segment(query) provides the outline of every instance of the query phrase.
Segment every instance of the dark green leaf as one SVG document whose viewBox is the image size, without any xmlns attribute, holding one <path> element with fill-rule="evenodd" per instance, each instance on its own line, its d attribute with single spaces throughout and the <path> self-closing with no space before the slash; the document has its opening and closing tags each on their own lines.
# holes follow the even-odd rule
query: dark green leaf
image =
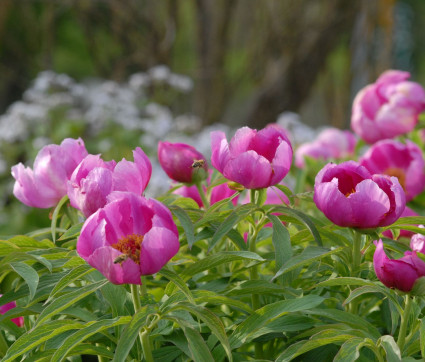
<svg viewBox="0 0 425 362">
<path fill-rule="evenodd" d="M 27 284 L 29 288 L 29 292 L 30 300 L 32 300 L 35 294 L 39 281 L 39 276 L 38 274 L 33 268 L 26 264 L 22 262 L 13 262 L 15 263 L 10 263 L 10 265 L 15 271 L 17 273 L 24 279 Z"/>
<path fill-rule="evenodd" d="M 190 218 L 185 211 L 185 210 L 175 205 L 169 205 L 169 208 L 173 214 L 177 217 L 181 224 L 185 232 L 189 248 L 191 248 L 195 241 L 194 231 L 194 227 Z"/>
</svg>

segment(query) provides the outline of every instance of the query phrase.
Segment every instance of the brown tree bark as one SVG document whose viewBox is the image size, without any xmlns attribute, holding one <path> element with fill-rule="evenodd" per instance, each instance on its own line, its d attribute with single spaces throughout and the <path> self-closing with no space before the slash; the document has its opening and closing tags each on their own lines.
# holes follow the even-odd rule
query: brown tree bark
<svg viewBox="0 0 425 362">
<path fill-rule="evenodd" d="M 279 114 L 284 111 L 297 111 L 308 95 L 320 71 L 324 66 L 327 56 L 341 40 L 341 36 L 347 35 L 352 29 L 359 5 L 356 1 L 335 0 L 331 2 L 333 6 L 326 9 L 326 20 L 314 31 L 294 31 L 295 37 L 291 41 L 298 45 L 290 52 L 283 51 L 285 55 L 279 60 L 280 68 L 274 77 L 266 76 L 264 82 L 255 96 L 247 118 L 250 126 L 256 128 L 261 128 L 270 122 L 274 122 Z"/>
</svg>

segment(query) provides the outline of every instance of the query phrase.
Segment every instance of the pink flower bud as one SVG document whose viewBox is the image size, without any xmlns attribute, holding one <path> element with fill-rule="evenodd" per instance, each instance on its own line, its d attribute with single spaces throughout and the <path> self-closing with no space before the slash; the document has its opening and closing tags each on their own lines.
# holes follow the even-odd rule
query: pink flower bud
<svg viewBox="0 0 425 362">
<path fill-rule="evenodd" d="M 16 307 L 16 303 L 13 301 L 0 306 L 0 314 L 4 314 L 8 311 Z M 12 318 L 11 321 L 15 323 L 18 327 L 22 327 L 24 324 L 24 318 L 22 317 L 18 317 L 16 318 Z M 0 297 L 2 296 L 0 293 Z"/>
<path fill-rule="evenodd" d="M 170 178 L 178 182 L 191 183 L 203 180 L 208 177 L 208 168 L 206 158 L 192 146 L 181 143 L 159 142 L 158 147 L 158 158 L 161 166 Z"/>
<path fill-rule="evenodd" d="M 410 245 L 411 250 L 417 252 L 421 252 L 419 253 L 425 254 L 425 235 L 417 233 L 418 234 L 414 234 L 411 238 Z M 424 228 L 424 225 L 419 225 L 420 228 Z"/>
<path fill-rule="evenodd" d="M 373 263 L 376 275 L 381 282 L 386 286 L 390 288 L 395 288 L 404 292 L 410 292 L 412 289 L 417 279 L 425 276 L 425 262 L 420 259 L 416 254 L 416 252 L 405 252 L 405 256 L 399 259 L 389 259 L 385 253 L 382 240 L 379 240 L 379 242 L 375 241 L 376 249 L 373 258 Z"/>
</svg>

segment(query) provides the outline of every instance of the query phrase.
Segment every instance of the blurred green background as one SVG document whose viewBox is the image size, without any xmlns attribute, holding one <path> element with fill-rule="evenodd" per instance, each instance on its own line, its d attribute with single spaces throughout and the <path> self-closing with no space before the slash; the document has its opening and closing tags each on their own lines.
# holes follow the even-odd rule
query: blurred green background
<svg viewBox="0 0 425 362">
<path fill-rule="evenodd" d="M 42 146 L 49 143 L 60 143 L 64 137 L 82 137 L 90 153 L 102 153 L 105 159 L 132 159 L 131 150 L 140 145 L 155 160 L 156 142 L 165 137 L 172 142 L 172 131 L 187 136 L 187 142 L 197 147 L 208 146 L 208 127 L 218 122 L 233 127 L 244 125 L 260 128 L 276 120 L 283 111 L 295 112 L 304 123 L 313 127 L 324 125 L 349 128 L 351 104 L 356 92 L 389 68 L 411 71 L 413 80 L 425 85 L 425 0 L 415 0 L 160 0 L 0 0 L 0 235 L 29 232 L 37 227 L 47 227 L 49 210 L 35 210 L 20 204 L 12 195 L 13 181 L 9 168 L 20 161 L 31 167 L 35 156 Z"/>
</svg>

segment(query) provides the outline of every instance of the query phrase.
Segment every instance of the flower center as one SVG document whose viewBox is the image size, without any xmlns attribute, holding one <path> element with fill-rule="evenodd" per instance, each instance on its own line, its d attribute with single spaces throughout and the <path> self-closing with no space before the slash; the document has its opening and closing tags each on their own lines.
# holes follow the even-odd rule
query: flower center
<svg viewBox="0 0 425 362">
<path fill-rule="evenodd" d="M 135 234 L 131 234 L 126 236 L 122 238 L 116 243 L 111 245 L 114 249 L 118 250 L 123 253 L 123 257 L 124 257 L 122 261 L 125 261 L 125 259 L 129 258 L 135 262 L 135 263 L 140 264 L 140 253 L 141 245 L 143 241 L 144 235 Z"/>
<path fill-rule="evenodd" d="M 405 191 L 405 178 L 406 176 L 404 170 L 399 168 L 394 167 L 390 167 L 384 171 L 384 174 L 391 176 L 394 176 L 398 178 L 400 184 Z"/>
<path fill-rule="evenodd" d="M 347 198 L 352 194 L 356 192 L 356 191 L 353 187 L 351 190 L 345 193 L 345 195 Z"/>
</svg>

